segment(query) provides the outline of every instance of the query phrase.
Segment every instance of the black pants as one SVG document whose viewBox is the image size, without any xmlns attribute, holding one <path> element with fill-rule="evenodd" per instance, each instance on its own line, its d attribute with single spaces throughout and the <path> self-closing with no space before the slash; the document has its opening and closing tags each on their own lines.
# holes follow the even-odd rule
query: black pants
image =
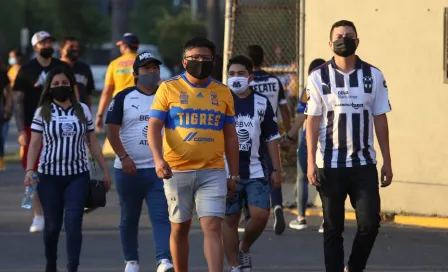
<svg viewBox="0 0 448 272">
<path fill-rule="evenodd" d="M 320 184 L 319 191 L 322 202 L 324 218 L 324 248 L 326 272 L 343 272 L 344 268 L 344 258 L 343 239 L 342 234 L 344 230 L 345 210 L 345 202 L 347 195 L 349 195 L 351 203 L 356 212 L 358 229 L 352 247 L 352 249 L 348 264 L 350 272 L 360 272 L 364 270 L 371 251 L 373 247 L 380 225 L 380 200 L 378 182 L 378 173 L 375 165 L 362 166 L 347 168 L 330 168 L 320 169 Z"/>
</svg>

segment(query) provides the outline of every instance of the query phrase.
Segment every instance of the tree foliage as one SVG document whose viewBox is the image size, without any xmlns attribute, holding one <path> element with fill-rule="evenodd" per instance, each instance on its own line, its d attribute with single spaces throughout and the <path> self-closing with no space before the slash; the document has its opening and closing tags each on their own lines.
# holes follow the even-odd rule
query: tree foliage
<svg viewBox="0 0 448 272">
<path fill-rule="evenodd" d="M 196 36 L 206 37 L 207 33 L 205 23 L 198 21 L 193 21 L 190 13 L 187 9 L 183 9 L 181 12 L 174 16 L 165 11 L 162 18 L 157 21 L 155 29 L 153 31 L 154 35 L 157 36 L 157 42 L 161 54 L 167 64 L 179 63 L 182 57 L 182 47 L 186 41 Z"/>
</svg>

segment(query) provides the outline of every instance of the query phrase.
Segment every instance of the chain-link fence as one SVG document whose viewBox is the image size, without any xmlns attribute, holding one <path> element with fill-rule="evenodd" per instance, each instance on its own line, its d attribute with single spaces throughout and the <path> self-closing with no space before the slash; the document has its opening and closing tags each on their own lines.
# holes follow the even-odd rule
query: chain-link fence
<svg viewBox="0 0 448 272">
<path fill-rule="evenodd" d="M 231 13 L 232 23 L 228 30 L 228 58 L 238 55 L 247 55 L 247 47 L 254 44 L 259 45 L 263 48 L 265 60 L 263 64 L 263 70 L 277 75 L 282 82 L 288 94 L 293 98 L 297 97 L 298 88 L 297 83 L 298 75 L 299 47 L 299 40 L 300 28 L 299 30 L 300 13 L 299 0 L 231 0 Z M 291 102 L 293 105 L 295 99 Z"/>
</svg>

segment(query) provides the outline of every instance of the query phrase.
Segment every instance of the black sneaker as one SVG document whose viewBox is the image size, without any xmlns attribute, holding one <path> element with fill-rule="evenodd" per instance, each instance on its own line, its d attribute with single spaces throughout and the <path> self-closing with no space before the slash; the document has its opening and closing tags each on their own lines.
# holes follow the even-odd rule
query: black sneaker
<svg viewBox="0 0 448 272">
<path fill-rule="evenodd" d="M 273 224 L 274 232 L 278 235 L 279 235 L 283 233 L 285 229 L 285 225 L 286 227 L 284 216 L 282 207 L 279 205 L 278 205 L 274 207 L 274 226 Z"/>
</svg>

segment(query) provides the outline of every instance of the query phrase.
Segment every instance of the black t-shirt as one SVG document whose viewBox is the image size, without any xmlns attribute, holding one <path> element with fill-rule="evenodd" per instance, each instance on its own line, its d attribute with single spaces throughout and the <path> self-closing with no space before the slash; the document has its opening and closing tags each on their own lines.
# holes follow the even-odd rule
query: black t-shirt
<svg viewBox="0 0 448 272">
<path fill-rule="evenodd" d="M 0 113 L 1 113 L 3 113 L 4 107 L 6 103 L 6 98 L 4 94 L 4 88 L 8 86 L 10 83 L 9 77 L 7 75 L 7 71 L 1 70 L 0 71 Z M 0 116 L 0 120 L 3 116 L 3 114 L 1 114 Z"/>
<path fill-rule="evenodd" d="M 31 125 L 34 114 L 39 102 L 43 87 L 45 83 L 46 77 L 48 72 L 53 69 L 60 66 L 64 66 L 69 67 L 69 65 L 62 61 L 58 59 L 53 58 L 49 66 L 44 67 L 35 59 L 30 60 L 29 62 L 21 67 L 17 75 L 14 85 L 13 91 L 19 91 L 24 92 L 24 114 L 25 116 L 24 125 L 29 127 Z"/>
<path fill-rule="evenodd" d="M 93 94 L 91 93 L 95 90 L 93 76 L 90 68 L 87 64 L 83 62 L 78 60 L 78 62 L 77 60 L 72 68 L 77 83 L 80 100 L 80 102 L 85 103 L 83 104 L 88 104 L 87 97 Z"/>
</svg>

